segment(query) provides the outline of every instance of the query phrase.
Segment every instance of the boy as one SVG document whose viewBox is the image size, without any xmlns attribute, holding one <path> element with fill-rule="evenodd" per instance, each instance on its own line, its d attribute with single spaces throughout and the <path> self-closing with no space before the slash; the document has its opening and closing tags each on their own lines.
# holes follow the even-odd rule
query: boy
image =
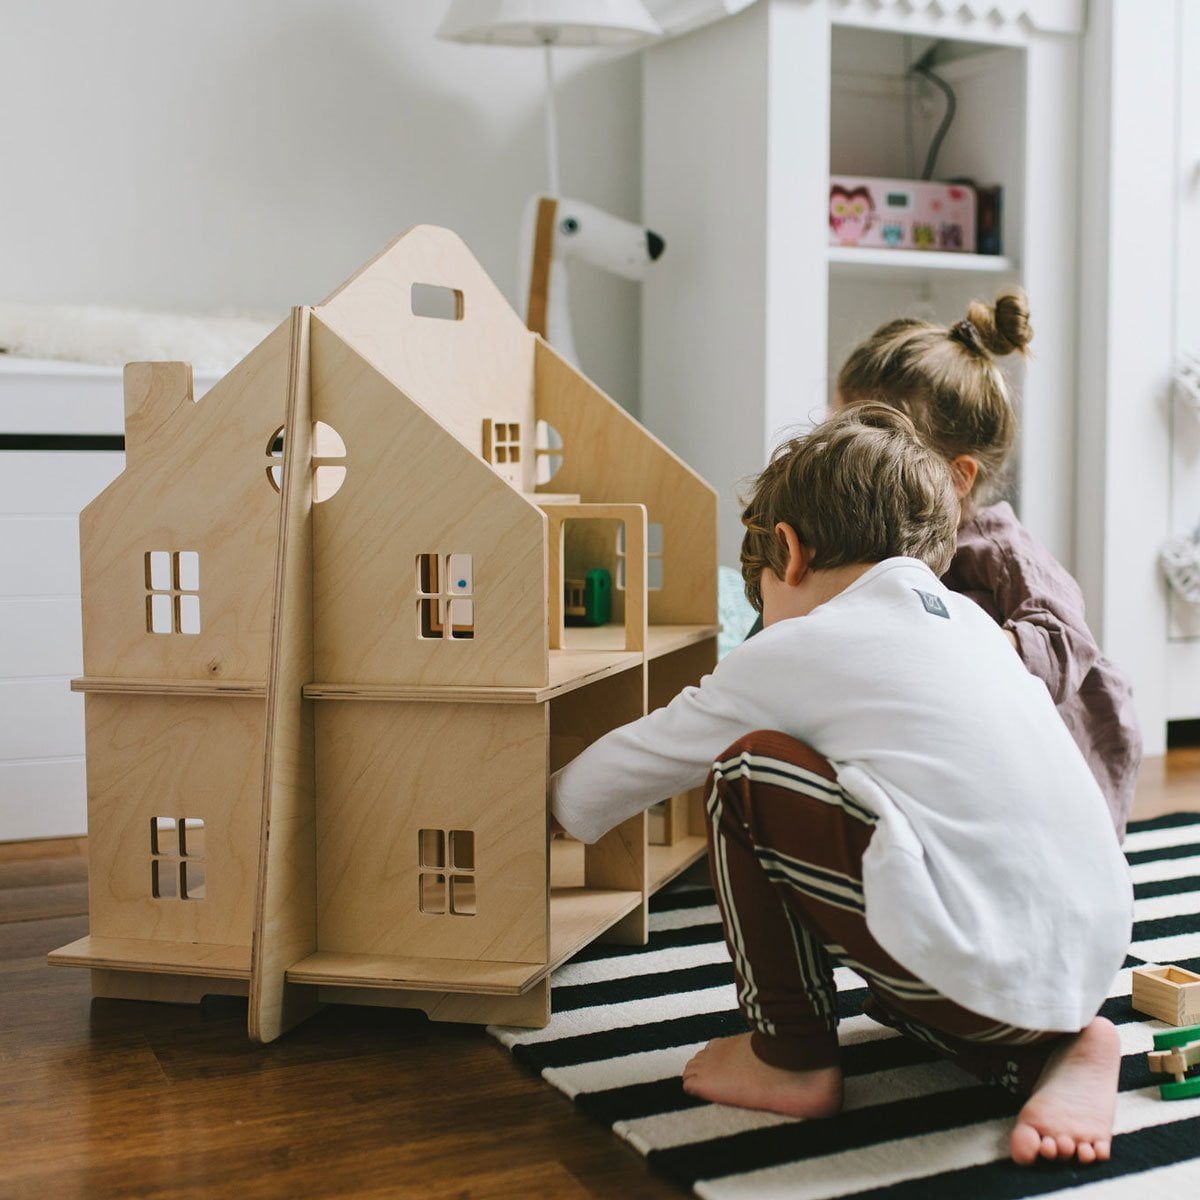
<svg viewBox="0 0 1200 1200">
<path fill-rule="evenodd" d="M 1026 671 L 1002 633 L 980 608 L 938 582 L 954 550 L 959 508 L 949 469 L 896 409 L 866 403 L 839 414 L 780 450 L 757 480 L 746 511 L 742 563 L 749 598 L 764 613 L 764 632 L 733 651 L 706 679 L 659 710 L 600 739 L 552 779 L 553 815 L 566 831 L 587 842 L 660 798 L 697 785 L 705 778 L 711 867 L 749 1034 L 713 1041 L 684 1068 L 684 1088 L 705 1099 L 802 1117 L 831 1116 L 842 1104 L 832 963 L 845 963 L 867 979 L 869 1015 L 927 1043 L 974 1073 L 1028 1098 L 1010 1138 L 1015 1161 L 1072 1157 L 1085 1163 L 1109 1157 L 1120 1050 L 1114 1026 L 1096 1015 L 1129 944 L 1132 907 L 1131 885 L 1102 796 L 1043 685 Z"/>
</svg>

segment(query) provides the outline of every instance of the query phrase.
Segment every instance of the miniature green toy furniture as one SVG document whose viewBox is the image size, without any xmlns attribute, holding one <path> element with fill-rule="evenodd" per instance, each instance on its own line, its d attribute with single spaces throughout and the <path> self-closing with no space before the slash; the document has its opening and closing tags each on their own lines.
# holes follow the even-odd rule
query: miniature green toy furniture
<svg viewBox="0 0 1200 1200">
<path fill-rule="evenodd" d="M 612 614 L 612 581 L 610 573 L 602 568 L 592 568 L 583 579 L 567 579 L 564 584 L 564 623 L 571 626 L 596 626 L 608 624 Z"/>
<path fill-rule="evenodd" d="M 1147 1065 L 1152 1072 L 1174 1075 L 1174 1081 L 1160 1083 L 1160 1095 L 1165 1101 L 1200 1096 L 1200 1075 L 1189 1075 L 1190 1071 L 1200 1065 L 1200 1024 L 1184 1028 L 1161 1031 L 1154 1035 L 1154 1051 L 1147 1054 Z"/>
</svg>

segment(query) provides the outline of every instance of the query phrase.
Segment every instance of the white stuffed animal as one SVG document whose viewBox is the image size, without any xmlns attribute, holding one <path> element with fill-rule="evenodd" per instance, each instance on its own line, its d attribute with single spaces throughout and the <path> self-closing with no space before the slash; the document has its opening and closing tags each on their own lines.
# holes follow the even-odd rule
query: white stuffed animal
<svg viewBox="0 0 1200 1200">
<path fill-rule="evenodd" d="M 1190 603 L 1200 605 L 1200 525 L 1191 536 L 1176 536 L 1165 542 L 1160 552 L 1160 561 L 1168 581 L 1177 593 Z"/>
<path fill-rule="evenodd" d="M 541 194 L 530 196 L 524 211 L 519 242 L 518 301 L 527 327 L 541 334 L 564 357 L 578 366 L 569 311 L 566 264 L 573 259 L 584 261 L 634 281 L 642 281 L 649 266 L 661 256 L 666 241 L 654 231 L 616 217 L 596 207 L 572 198 Z"/>
</svg>

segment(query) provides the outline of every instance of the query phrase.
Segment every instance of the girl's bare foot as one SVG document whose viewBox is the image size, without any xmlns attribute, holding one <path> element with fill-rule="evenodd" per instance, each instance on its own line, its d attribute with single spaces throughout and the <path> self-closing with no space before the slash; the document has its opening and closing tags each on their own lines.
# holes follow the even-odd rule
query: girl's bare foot
<svg viewBox="0 0 1200 1200">
<path fill-rule="evenodd" d="M 689 1094 L 714 1102 L 801 1118 L 829 1117 L 841 1110 L 843 1096 L 842 1072 L 838 1066 L 802 1071 L 791 1071 L 769 1065 L 756 1056 L 751 1047 L 751 1034 L 713 1039 L 690 1060 L 683 1070 L 683 1089 Z"/>
<path fill-rule="evenodd" d="M 1035 1090 L 1020 1113 L 1010 1139 L 1011 1158 L 1018 1164 L 1027 1165 L 1038 1159 L 1076 1159 L 1083 1164 L 1109 1159 L 1121 1053 L 1118 1032 L 1109 1020 L 1097 1017 L 1090 1025 L 1051 1055 Z"/>
</svg>

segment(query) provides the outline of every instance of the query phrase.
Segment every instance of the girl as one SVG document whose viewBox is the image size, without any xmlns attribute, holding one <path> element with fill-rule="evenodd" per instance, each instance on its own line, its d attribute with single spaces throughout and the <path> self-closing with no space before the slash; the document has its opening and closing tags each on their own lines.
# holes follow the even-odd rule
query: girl
<svg viewBox="0 0 1200 1200">
<path fill-rule="evenodd" d="M 900 319 L 884 325 L 852 352 L 838 375 L 835 408 L 879 401 L 902 411 L 912 419 L 925 441 L 948 460 L 962 507 L 955 556 L 942 582 L 978 603 L 1003 629 L 1029 671 L 1042 680 L 1106 798 L 1119 838 L 1123 838 L 1143 748 L 1127 680 L 1102 654 L 1086 623 L 1081 589 L 1064 567 L 1021 525 L 1007 501 L 993 502 L 1016 434 L 1016 417 L 1007 386 L 995 359 L 1013 353 L 1025 355 L 1032 336 L 1026 297 L 1016 288 L 1000 293 L 992 306 L 973 301 L 964 318 L 948 328 L 917 319 Z"/>
</svg>

